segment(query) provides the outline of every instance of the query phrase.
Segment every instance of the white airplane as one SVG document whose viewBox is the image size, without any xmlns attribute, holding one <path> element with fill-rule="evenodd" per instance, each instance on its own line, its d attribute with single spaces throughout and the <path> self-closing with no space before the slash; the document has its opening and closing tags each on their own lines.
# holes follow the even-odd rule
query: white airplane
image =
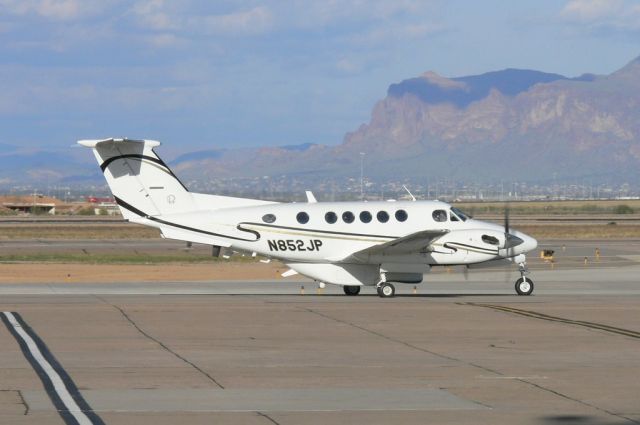
<svg viewBox="0 0 640 425">
<path fill-rule="evenodd" d="M 530 295 L 535 287 L 527 274 L 525 253 L 537 248 L 537 241 L 526 234 L 509 229 L 507 214 L 504 227 L 474 219 L 446 203 L 437 201 L 359 202 L 317 202 L 309 191 L 307 203 L 281 203 L 190 192 L 153 150 L 161 144 L 153 140 L 110 139 L 100 140 L 80 140 L 79 144 L 92 149 L 124 218 L 131 222 L 158 228 L 165 238 L 212 245 L 280 260 L 292 269 L 283 275 L 300 273 L 318 282 L 341 285 L 346 295 L 358 295 L 362 286 L 375 286 L 380 297 L 393 297 L 395 293 L 394 283 L 421 283 L 425 272 L 435 265 L 468 265 L 508 259 L 518 264 L 521 276 L 514 285 L 518 295 Z"/>
</svg>

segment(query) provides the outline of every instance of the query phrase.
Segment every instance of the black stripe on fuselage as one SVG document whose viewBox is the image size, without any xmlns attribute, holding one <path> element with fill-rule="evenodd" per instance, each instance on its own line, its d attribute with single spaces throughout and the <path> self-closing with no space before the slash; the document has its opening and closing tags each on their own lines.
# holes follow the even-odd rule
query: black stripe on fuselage
<svg viewBox="0 0 640 425">
<path fill-rule="evenodd" d="M 211 232 L 167 221 L 154 216 L 149 215 L 129 204 L 118 197 L 114 196 L 115 201 L 118 205 L 143 218 L 156 222 L 170 226 L 190 231 L 208 235 L 236 240 L 250 242 L 255 242 L 260 240 L 261 236 L 259 232 L 247 229 L 243 229 L 238 226 L 238 230 L 250 233 L 256 236 L 256 240 L 242 238 Z"/>
<path fill-rule="evenodd" d="M 308 229 L 295 227 L 291 227 L 275 225 L 259 223 L 251 222 L 243 222 L 239 224 L 239 226 L 246 225 L 252 225 L 264 227 L 296 231 L 316 233 L 332 235 L 338 235 L 360 237 L 382 238 L 391 239 L 396 239 L 401 238 L 398 236 L 380 235 L 355 233 L 332 231 L 321 230 L 315 229 Z"/>
<path fill-rule="evenodd" d="M 188 190 L 184 184 L 180 180 L 172 171 L 163 160 L 158 157 L 154 157 L 140 154 L 125 154 L 122 155 L 111 157 L 104 161 L 100 166 L 103 172 L 104 172 L 109 165 L 114 161 L 120 159 L 125 159 L 127 158 L 143 160 L 147 160 L 156 164 L 163 166 L 170 175 L 177 180 L 177 181 L 187 192 Z"/>
<path fill-rule="evenodd" d="M 462 249 L 473 250 L 478 251 L 482 253 L 498 255 L 498 250 L 494 250 L 482 247 L 464 244 L 456 242 L 448 242 L 443 245 L 448 248 L 450 248 L 448 247 L 454 248 L 458 247 Z"/>
</svg>

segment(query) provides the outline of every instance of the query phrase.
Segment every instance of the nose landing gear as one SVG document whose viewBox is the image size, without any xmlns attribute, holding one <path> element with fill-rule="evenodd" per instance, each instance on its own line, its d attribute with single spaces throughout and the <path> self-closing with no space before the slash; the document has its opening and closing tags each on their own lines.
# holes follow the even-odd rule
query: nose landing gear
<svg viewBox="0 0 640 425">
<path fill-rule="evenodd" d="M 534 288 L 534 282 L 530 279 L 525 276 L 529 273 L 526 266 L 526 261 L 522 260 L 519 264 L 519 270 L 521 277 L 515 281 L 515 290 L 518 295 L 524 296 L 528 296 L 533 292 Z"/>
</svg>

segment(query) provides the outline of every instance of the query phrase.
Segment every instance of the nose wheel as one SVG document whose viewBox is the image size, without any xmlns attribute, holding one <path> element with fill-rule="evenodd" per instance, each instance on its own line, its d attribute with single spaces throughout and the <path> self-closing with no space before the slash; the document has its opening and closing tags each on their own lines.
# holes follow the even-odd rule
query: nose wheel
<svg viewBox="0 0 640 425">
<path fill-rule="evenodd" d="M 534 284 L 531 279 L 526 277 L 528 273 L 526 266 L 526 262 L 522 261 L 524 262 L 519 263 L 519 270 L 521 277 L 515 281 L 515 290 L 518 295 L 525 296 L 531 295 L 534 289 Z"/>
<path fill-rule="evenodd" d="M 534 289 L 534 284 L 532 280 L 523 276 L 516 281 L 515 286 L 516 293 L 519 295 L 524 296 L 530 295 Z"/>
</svg>

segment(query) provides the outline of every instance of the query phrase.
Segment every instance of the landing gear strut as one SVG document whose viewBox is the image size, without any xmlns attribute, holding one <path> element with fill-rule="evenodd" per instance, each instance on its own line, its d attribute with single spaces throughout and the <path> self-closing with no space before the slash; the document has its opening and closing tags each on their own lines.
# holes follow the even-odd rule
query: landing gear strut
<svg viewBox="0 0 640 425">
<path fill-rule="evenodd" d="M 515 289 L 517 294 L 523 296 L 528 296 L 533 292 L 534 288 L 534 284 L 532 280 L 525 276 L 529 273 L 526 266 L 526 261 L 519 262 L 519 271 L 521 276 L 515 283 Z"/>
<path fill-rule="evenodd" d="M 360 292 L 360 286 L 354 286 L 356 285 L 350 286 L 351 285 L 346 285 L 342 287 L 344 292 L 347 296 L 354 296 L 359 294 Z"/>
<path fill-rule="evenodd" d="M 395 287 L 391 283 L 385 282 L 380 282 L 382 283 L 378 284 L 377 289 L 378 295 L 382 298 L 389 298 L 394 297 L 395 293 Z"/>
</svg>

